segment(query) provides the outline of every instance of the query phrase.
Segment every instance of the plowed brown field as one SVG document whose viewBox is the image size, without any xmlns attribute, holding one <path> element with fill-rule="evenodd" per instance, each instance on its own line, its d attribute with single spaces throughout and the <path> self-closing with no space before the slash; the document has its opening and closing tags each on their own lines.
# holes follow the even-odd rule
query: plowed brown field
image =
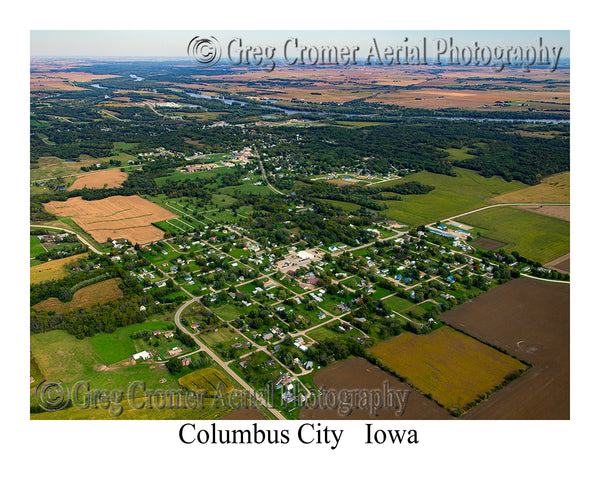
<svg viewBox="0 0 600 480">
<path fill-rule="evenodd" d="M 128 175 L 126 172 L 122 172 L 118 169 L 115 168 L 109 169 L 92 172 L 77 178 L 75 182 L 66 190 L 70 191 L 84 188 L 93 189 L 120 187 L 125 180 L 127 179 Z"/>
<path fill-rule="evenodd" d="M 174 213 L 136 195 L 134 196 L 114 196 L 99 200 L 86 201 L 79 197 L 70 198 L 66 201 L 54 201 L 44 204 L 47 211 L 61 217 L 71 217 L 73 221 L 94 238 L 97 242 L 105 242 L 108 238 L 115 239 L 126 239 L 131 242 L 142 244 L 162 239 L 163 231 L 153 226 L 152 223 L 178 217 Z"/>
</svg>

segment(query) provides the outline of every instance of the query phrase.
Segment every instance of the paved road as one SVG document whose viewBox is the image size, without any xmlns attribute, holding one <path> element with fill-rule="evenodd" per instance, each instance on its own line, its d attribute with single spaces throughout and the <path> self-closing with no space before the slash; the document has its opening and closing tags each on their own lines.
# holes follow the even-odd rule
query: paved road
<svg viewBox="0 0 600 480">
<path fill-rule="evenodd" d="M 77 237 L 82 243 L 86 245 L 94 252 L 98 254 L 104 255 L 108 255 L 108 253 L 102 252 L 98 250 L 93 246 L 86 240 L 77 233 L 70 230 L 64 228 L 45 225 L 30 225 L 31 228 L 35 227 L 38 228 L 43 228 L 63 231 L 77 236 Z"/>
<path fill-rule="evenodd" d="M 262 172 L 262 175 L 264 179 L 267 186 L 273 191 L 278 194 L 283 196 L 287 196 L 286 194 L 280 191 L 274 187 L 268 182 L 264 168 L 263 164 L 261 160 L 259 160 L 259 164 Z"/>
<path fill-rule="evenodd" d="M 181 323 L 180 316 L 184 309 L 191 304 L 198 301 L 199 297 L 194 297 L 183 304 L 177 311 L 174 318 L 175 323 L 180 330 L 191 336 L 202 351 L 204 351 L 222 368 L 244 388 L 255 396 L 277 419 L 285 420 L 285 417 L 278 411 L 265 399 L 232 370 L 213 352 L 197 339 L 195 335 L 188 331 Z"/>
</svg>

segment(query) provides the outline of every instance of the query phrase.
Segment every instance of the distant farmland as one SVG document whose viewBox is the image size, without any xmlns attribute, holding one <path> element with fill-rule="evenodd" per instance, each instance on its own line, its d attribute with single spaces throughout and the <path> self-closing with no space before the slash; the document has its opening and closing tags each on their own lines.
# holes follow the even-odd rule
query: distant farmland
<svg viewBox="0 0 600 480">
<path fill-rule="evenodd" d="M 449 327 L 443 327 L 425 335 L 417 335 L 410 333 L 404 333 L 397 337 L 378 344 L 369 351 L 387 366 L 406 379 L 425 394 L 429 394 L 437 401 L 448 409 L 454 411 L 461 411 L 477 400 L 482 395 L 502 384 L 507 376 L 524 370 L 528 367 L 521 362 Z"/>
</svg>

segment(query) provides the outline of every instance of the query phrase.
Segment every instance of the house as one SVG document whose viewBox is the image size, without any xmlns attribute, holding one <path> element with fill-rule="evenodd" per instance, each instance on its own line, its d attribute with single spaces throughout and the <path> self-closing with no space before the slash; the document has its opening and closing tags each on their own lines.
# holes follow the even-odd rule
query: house
<svg viewBox="0 0 600 480">
<path fill-rule="evenodd" d="M 142 351 L 134 354 L 133 353 L 132 360 L 136 361 L 140 359 L 143 360 L 147 360 L 151 358 L 152 356 L 152 354 L 146 351 Z"/>
<path fill-rule="evenodd" d="M 262 335 L 263 340 L 267 341 L 273 338 L 273 334 L 269 332 L 266 333 Z"/>
<path fill-rule="evenodd" d="M 174 337 L 174 333 L 172 332 L 165 332 L 164 337 L 168 339 L 168 338 L 172 338 Z"/>
<path fill-rule="evenodd" d="M 143 305 L 141 305 L 139 309 L 141 311 L 145 311 L 146 309 L 147 308 Z"/>
<path fill-rule="evenodd" d="M 187 366 L 191 365 L 191 359 L 188 357 L 182 359 L 182 364 L 183 366 Z"/>
</svg>

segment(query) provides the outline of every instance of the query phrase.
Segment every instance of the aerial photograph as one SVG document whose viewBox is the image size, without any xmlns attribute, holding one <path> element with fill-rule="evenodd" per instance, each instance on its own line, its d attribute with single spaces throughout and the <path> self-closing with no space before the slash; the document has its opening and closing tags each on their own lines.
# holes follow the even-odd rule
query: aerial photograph
<svg viewBox="0 0 600 480">
<path fill-rule="evenodd" d="M 421 420 L 567 420 L 571 418 L 570 271 L 570 31 L 525 31 L 93 31 L 31 30 L 29 73 L 29 298 L 30 420 L 297 420 L 317 423 L 327 420 L 394 421 Z"/>
</svg>

